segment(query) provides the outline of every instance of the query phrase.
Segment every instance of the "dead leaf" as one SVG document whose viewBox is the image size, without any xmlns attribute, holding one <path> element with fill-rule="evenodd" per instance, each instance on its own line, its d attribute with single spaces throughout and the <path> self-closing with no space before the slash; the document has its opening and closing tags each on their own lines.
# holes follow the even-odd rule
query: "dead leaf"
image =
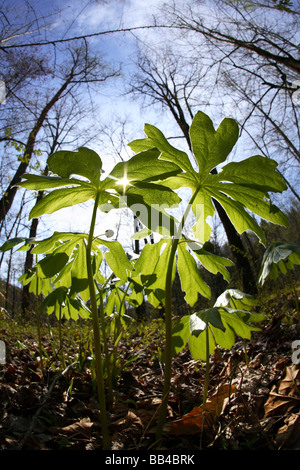
<svg viewBox="0 0 300 470">
<path fill-rule="evenodd" d="M 81 420 L 64 427 L 60 429 L 60 433 L 71 435 L 72 437 L 76 436 L 81 435 L 86 438 L 90 438 L 91 433 L 91 429 L 93 425 L 93 424 L 90 419 L 91 418 L 83 418 Z"/>
<path fill-rule="evenodd" d="M 264 417 L 266 418 L 270 416 L 279 415 L 277 416 L 283 415 L 292 410 L 295 405 L 300 404 L 300 369 L 295 366 L 297 365 L 293 365 L 286 368 L 286 374 L 284 378 L 279 382 L 278 386 L 274 385 L 264 406 L 265 412 Z"/>
<path fill-rule="evenodd" d="M 203 406 L 198 407 L 194 407 L 191 412 L 185 415 L 171 424 L 170 433 L 174 435 L 191 435 L 196 434 L 202 431 L 204 422 L 203 420 L 204 416 L 203 410 Z M 205 414 L 205 424 L 207 427 L 211 427 L 215 421 L 216 418 L 222 413 L 225 406 L 230 395 L 235 392 L 235 386 L 226 384 L 223 385 L 207 400 Z"/>
<path fill-rule="evenodd" d="M 130 428 L 135 427 L 143 428 L 143 424 L 141 420 L 133 411 L 129 410 L 126 416 L 122 417 L 110 424 L 109 428 L 113 431 L 121 431 L 121 430 Z"/>
<path fill-rule="evenodd" d="M 275 440 L 280 449 L 300 449 L 300 413 L 295 413 L 297 414 L 292 414 L 285 420 L 285 424 L 278 431 Z"/>
</svg>

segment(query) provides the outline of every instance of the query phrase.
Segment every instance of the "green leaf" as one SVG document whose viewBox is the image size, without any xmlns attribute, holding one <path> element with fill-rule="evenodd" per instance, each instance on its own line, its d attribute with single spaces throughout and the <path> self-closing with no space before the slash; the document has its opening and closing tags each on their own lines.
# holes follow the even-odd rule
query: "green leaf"
<svg viewBox="0 0 300 470">
<path fill-rule="evenodd" d="M 56 152 L 49 157 L 47 162 L 49 169 L 52 173 L 56 174 L 63 178 L 68 178 L 72 175 L 77 175 L 85 177 L 97 187 L 98 187 L 102 170 L 102 161 L 98 154 L 92 150 L 85 147 L 80 147 L 77 152 L 64 150 Z"/>
<path fill-rule="evenodd" d="M 23 251 L 27 251 L 30 249 L 32 242 L 33 244 L 35 240 L 34 238 L 16 237 L 15 237 L 3 243 L 4 244 L 0 247 L 0 251 L 7 251 L 12 249 L 22 244 L 22 247 L 19 248 L 18 251 L 25 250 Z"/>
<path fill-rule="evenodd" d="M 160 130 L 154 126 L 149 124 L 145 124 L 144 131 L 148 138 L 133 141 L 128 145 L 136 152 L 144 151 L 155 148 L 158 149 L 161 154 L 160 158 L 167 161 L 172 162 L 180 168 L 188 172 L 190 171 L 193 172 L 193 169 L 187 154 L 184 152 L 177 149 L 171 145 Z"/>
<path fill-rule="evenodd" d="M 198 111 L 193 120 L 190 130 L 190 135 L 193 152 L 198 164 L 198 171 L 200 175 L 206 175 L 213 169 L 225 160 L 235 144 L 238 138 L 239 132 L 237 121 L 226 117 L 221 123 L 216 132 L 210 118 L 205 113 Z"/>
<path fill-rule="evenodd" d="M 300 265 L 300 247 L 299 245 L 282 242 L 279 241 L 272 244 L 267 248 L 264 254 L 262 262 L 261 269 L 259 275 L 259 284 L 263 285 L 268 277 L 273 280 L 277 279 L 278 275 L 278 268 L 285 274 L 287 271 L 287 269 L 294 269 L 294 265 Z"/>
<path fill-rule="evenodd" d="M 110 177 L 117 179 L 121 179 L 125 176 L 132 183 L 146 181 L 150 181 L 161 180 L 173 175 L 180 173 L 182 171 L 176 164 L 158 159 L 160 152 L 154 147 L 133 156 L 127 161 L 118 163 L 110 173 Z"/>
<path fill-rule="evenodd" d="M 194 317 L 193 318 L 197 317 L 200 321 L 206 325 L 211 324 L 212 326 L 225 332 L 225 328 L 222 322 L 220 313 L 218 309 L 214 307 L 207 309 L 197 312 L 190 317 Z M 199 330 L 196 327 L 196 323 L 191 323 L 190 321 L 190 328 L 191 334 L 198 336 L 196 332 Z M 201 328 L 200 332 L 204 330 L 206 328 Z"/>
<path fill-rule="evenodd" d="M 44 308 L 55 307 L 60 305 L 61 306 L 65 303 L 68 290 L 66 287 L 61 286 L 52 291 L 42 302 L 39 307 L 40 310 L 43 310 Z"/>
<path fill-rule="evenodd" d="M 124 281 L 127 281 L 133 270 L 133 267 L 130 262 L 120 242 L 116 241 L 108 241 L 97 238 L 93 242 L 98 245 L 102 245 L 110 249 L 105 254 L 105 258 L 108 264 L 116 276 Z"/>
<path fill-rule="evenodd" d="M 49 254 L 45 257 L 39 262 L 39 266 L 43 274 L 43 277 L 51 278 L 52 277 L 59 272 L 60 272 L 67 262 L 69 258 L 67 254 L 65 253 L 51 253 L 53 254 Z"/>
<path fill-rule="evenodd" d="M 157 130 L 151 129 L 151 137 L 147 126 L 148 138 L 134 143 L 134 148 L 156 146 L 161 152 L 160 159 L 173 160 L 183 169 L 184 173 L 167 178 L 163 184 L 174 190 L 184 187 L 190 188 L 195 196 L 192 207 L 196 222 L 193 229 L 196 240 L 203 243 L 209 240 L 211 233 L 208 218 L 214 216 L 215 210 L 213 201 L 217 200 L 223 207 L 239 234 L 249 230 L 253 231 L 261 241 L 265 241 L 264 234 L 259 225 L 251 213 L 274 223 L 287 226 L 287 218 L 271 201 L 267 191 L 280 192 L 286 189 L 286 184 L 277 171 L 277 162 L 257 155 L 238 162 L 232 162 L 225 165 L 219 173 L 210 173 L 216 166 L 224 162 L 238 138 L 238 126 L 234 120 L 226 118 L 222 121 L 217 130 L 215 130 L 211 119 L 202 112 L 198 112 L 191 125 L 190 134 L 194 156 L 198 164 L 198 172 L 185 163 L 185 157 L 169 148 Z"/>
<path fill-rule="evenodd" d="M 216 255 L 208 251 L 203 248 L 197 247 L 197 244 L 188 242 L 188 245 L 193 251 L 205 269 L 214 274 L 221 273 L 224 279 L 228 282 L 230 281 L 230 274 L 226 268 L 235 265 L 230 259 Z"/>
<path fill-rule="evenodd" d="M 187 316 L 183 316 L 173 329 L 172 332 L 172 356 L 174 356 L 178 354 L 186 345 L 190 337 L 190 315 L 185 315 Z"/>
<path fill-rule="evenodd" d="M 215 189 L 218 189 L 235 200 L 237 200 L 241 203 L 248 209 L 253 212 L 260 217 L 266 219 L 271 222 L 275 224 L 284 225 L 288 224 L 287 218 L 280 210 L 277 206 L 271 203 L 269 199 L 263 199 L 260 191 L 252 187 L 243 186 L 239 184 L 231 184 L 223 183 L 219 185 L 215 184 Z"/>
<path fill-rule="evenodd" d="M 87 201 L 95 196 L 95 189 L 88 189 L 85 187 L 79 187 L 77 188 L 68 188 L 58 189 L 53 191 L 47 195 L 36 204 L 30 212 L 29 219 L 37 218 L 44 214 L 51 214 L 54 212 L 63 208 L 73 206 Z"/>
<path fill-rule="evenodd" d="M 186 248 L 185 244 L 179 242 L 178 249 L 178 270 L 181 282 L 182 289 L 185 293 L 185 299 L 188 304 L 192 306 L 197 302 L 198 298 L 198 293 L 207 298 L 211 298 L 211 292 L 209 286 L 205 282 L 202 277 L 198 268 L 195 260 L 188 250 Z"/>
<path fill-rule="evenodd" d="M 156 307 L 163 303 L 164 303 L 165 279 L 166 268 L 169 258 L 171 247 L 171 238 L 162 238 L 160 241 L 154 244 L 146 244 L 139 257 L 136 261 L 134 266 L 135 270 L 135 281 L 144 287 L 145 292 L 148 296 L 148 300 L 152 305 Z M 176 265 L 175 261 L 173 265 L 172 279 L 174 280 L 175 276 Z M 140 282 L 138 279 L 138 274 L 140 274 Z"/>
<path fill-rule="evenodd" d="M 183 317 L 174 328 L 172 334 L 172 351 L 174 355 L 184 348 L 187 343 L 194 359 L 206 361 L 206 336 L 205 332 L 208 327 L 209 339 L 209 354 L 213 354 L 216 344 L 225 349 L 231 349 L 235 341 L 235 336 L 238 335 L 245 339 L 250 339 L 252 331 L 258 331 L 261 329 L 251 324 L 252 323 L 260 322 L 265 319 L 264 315 L 257 314 L 242 310 L 220 307 L 213 307 Z"/>
<path fill-rule="evenodd" d="M 25 180 L 18 184 L 18 186 L 33 190 L 41 190 L 52 189 L 64 186 L 69 186 L 76 185 L 76 186 L 84 184 L 83 181 L 73 178 L 64 178 L 49 176 L 45 176 L 30 174 L 26 174 L 21 177 Z"/>
<path fill-rule="evenodd" d="M 263 157 L 259 155 L 256 155 L 237 162 L 231 162 L 227 164 L 217 176 L 220 180 L 233 182 L 233 183 L 255 189 L 259 191 L 268 192 L 270 191 L 279 192 L 286 190 L 286 185 L 280 174 L 276 171 L 278 164 L 277 162 L 271 159 Z"/>
<path fill-rule="evenodd" d="M 229 306 L 236 309 L 244 309 L 254 305 L 257 304 L 257 300 L 252 296 L 248 294 L 244 293 L 238 289 L 226 289 L 216 300 L 214 306 L 217 307 L 223 306 L 224 307 Z"/>
</svg>

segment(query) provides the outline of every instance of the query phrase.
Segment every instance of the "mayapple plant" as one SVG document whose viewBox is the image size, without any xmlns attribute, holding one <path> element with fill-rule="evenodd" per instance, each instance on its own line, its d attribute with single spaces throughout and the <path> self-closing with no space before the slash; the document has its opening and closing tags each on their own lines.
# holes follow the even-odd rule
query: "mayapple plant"
<svg viewBox="0 0 300 470">
<path fill-rule="evenodd" d="M 283 192 L 286 188 L 286 184 L 276 170 L 277 165 L 275 161 L 256 155 L 237 162 L 231 162 L 224 165 L 219 173 L 214 171 L 219 165 L 223 164 L 236 143 L 239 134 L 238 123 L 233 119 L 225 117 L 216 131 L 210 118 L 202 112 L 197 112 L 190 127 L 190 137 L 195 168 L 186 153 L 173 147 L 158 128 L 146 124 L 144 130 L 147 138 L 134 141 L 130 145 L 134 151 L 145 151 L 154 147 L 160 151 L 160 159 L 176 164 L 182 171 L 176 175 L 172 175 L 163 181 L 164 186 L 174 190 L 186 187 L 192 192 L 181 221 L 176 227 L 176 232 L 168 241 L 168 261 L 165 280 L 165 311 L 166 333 L 165 356 L 165 378 L 162 404 L 160 411 L 156 438 L 160 439 L 166 414 L 168 398 L 170 389 L 172 350 L 172 321 L 171 290 L 175 269 L 176 254 L 178 254 L 178 271 L 189 300 L 189 291 L 194 290 L 193 303 L 196 299 L 195 292 L 205 293 L 204 284 L 200 279 L 200 274 L 196 272 L 193 254 L 205 265 L 204 260 L 210 267 L 215 259 L 203 250 L 203 244 L 209 240 L 211 231 L 207 218 L 215 213 L 213 201 L 218 200 L 239 234 L 249 230 L 256 234 L 261 242 L 265 243 L 264 233 L 251 213 L 276 224 L 287 225 L 287 218 L 270 200 L 269 192 Z M 219 315 L 215 316 L 215 310 L 212 315 L 205 314 L 199 329 L 190 328 L 191 333 L 206 329 L 206 338 L 208 339 L 208 325 L 211 324 L 227 336 L 232 337 L 232 330 L 226 326 Z M 196 220 L 193 230 L 195 239 L 191 242 L 183 236 L 182 231 L 188 214 L 191 208 Z M 225 263 L 218 258 L 223 270 L 223 277 Z M 240 322 L 246 320 L 243 313 L 239 317 Z M 186 343 L 182 337 L 182 344 Z"/>
<path fill-rule="evenodd" d="M 259 277 L 259 284 L 263 285 L 267 279 L 276 280 L 280 272 L 288 275 L 292 291 L 293 291 L 298 318 L 298 326 L 300 331 L 300 309 L 297 290 L 296 289 L 296 285 L 293 278 L 290 274 L 290 270 L 294 269 L 296 265 L 300 265 L 300 246 L 295 244 L 278 241 L 271 244 L 266 250 L 263 257 Z"/>
<path fill-rule="evenodd" d="M 181 172 L 176 164 L 159 160 L 159 150 L 151 149 L 131 158 L 128 162 L 117 164 L 108 176 L 101 179 L 102 173 L 102 160 L 96 152 L 83 147 L 75 151 L 59 151 L 49 157 L 47 162 L 49 170 L 54 176 L 24 175 L 20 187 L 33 190 L 51 191 L 33 207 L 28 218 L 37 218 L 45 214 L 51 214 L 58 210 L 91 200 L 94 200 L 89 233 L 55 233 L 47 239 L 40 241 L 29 239 L 13 239 L 2 246 L 2 250 L 10 249 L 21 243 L 26 244 L 20 249 L 27 249 L 34 244 L 33 252 L 50 254 L 38 264 L 47 279 L 56 275 L 56 281 L 68 283 L 73 296 L 79 292 L 84 301 L 89 300 L 93 325 L 96 373 L 104 449 L 109 449 L 110 443 L 106 411 L 106 402 L 103 371 L 100 330 L 96 290 L 96 284 L 101 258 L 99 246 L 107 246 L 106 260 L 117 277 L 125 280 L 133 268 L 119 242 L 110 242 L 95 235 L 96 217 L 98 209 L 108 212 L 114 208 L 124 207 L 124 178 L 130 179 L 131 184 L 126 193 L 126 203 L 130 206 L 149 208 L 158 201 L 176 203 L 181 200 L 171 189 L 155 182 Z M 159 232 L 164 225 L 174 226 L 174 220 L 166 213 L 154 210 L 156 217 L 151 220 L 154 230 Z"/>
<path fill-rule="evenodd" d="M 254 328 L 247 323 L 258 319 L 242 310 L 219 307 L 194 314 L 181 322 L 174 334 L 172 328 L 171 290 L 176 270 L 179 274 L 186 301 L 192 308 L 200 294 L 210 299 L 210 287 L 205 283 L 197 267 L 197 261 L 214 274 L 221 273 L 228 282 L 229 278 L 227 267 L 233 265 L 230 260 L 213 254 L 205 247 L 212 231 L 206 219 L 214 214 L 213 200 L 217 200 L 224 208 L 239 234 L 251 229 L 264 244 L 264 233 L 251 213 L 277 224 L 287 225 L 286 216 L 270 201 L 269 192 L 281 192 L 287 188 L 276 170 L 277 162 L 257 155 L 241 161 L 224 164 L 218 174 L 214 170 L 223 164 L 238 139 L 238 125 L 234 119 L 225 118 L 216 131 L 210 118 L 202 112 L 198 112 L 192 122 L 190 132 L 192 146 L 193 164 L 186 152 L 177 149 L 170 144 L 161 131 L 152 125 L 146 124 L 144 130 L 147 138 L 133 141 L 129 146 L 136 154 L 126 162 L 118 163 L 106 178 L 102 173 L 102 162 L 98 153 L 86 148 L 81 148 L 76 151 L 59 151 L 48 158 L 48 167 L 53 176 L 24 175 L 21 187 L 34 190 L 51 191 L 30 211 L 30 219 L 50 214 L 60 209 L 93 200 L 93 206 L 89 234 L 70 233 L 64 234 L 56 233 L 48 239 L 37 244 L 34 248 L 50 255 L 43 268 L 56 266 L 54 274 L 68 286 L 72 295 L 79 293 L 84 301 L 89 300 L 93 326 L 97 381 L 103 440 L 103 448 L 108 449 L 110 445 L 107 420 L 97 296 L 101 255 L 101 247 L 107 247 L 106 259 L 116 277 L 131 283 L 132 295 L 141 300 L 143 292 L 154 306 L 163 305 L 165 309 L 165 323 L 164 380 L 163 397 L 159 412 L 157 431 L 157 440 L 161 438 L 170 389 L 172 356 L 175 351 L 174 340 L 179 340 L 181 346 L 196 340 L 196 351 L 202 348 L 202 330 L 206 334 L 211 346 L 207 343 L 205 359 L 212 350 L 213 343 L 208 336 L 214 327 L 214 335 L 220 344 L 231 348 L 235 333 L 248 336 Z M 130 262 L 119 242 L 111 241 L 95 236 L 96 218 L 99 209 L 105 212 L 128 206 L 145 227 L 138 237 L 154 231 L 161 235 L 161 240 L 153 245 L 147 244 L 138 259 Z M 191 194 L 181 219 L 177 220 L 168 210 L 177 207 L 182 202 L 176 190 L 187 187 Z M 183 232 L 189 213 L 194 214 L 193 239 L 185 236 Z M 12 248 L 16 242 L 10 240 L 4 249 Z M 26 240 L 27 246 L 35 245 L 36 240 Z M 49 269 L 46 278 L 54 270 Z M 100 294 L 100 315 L 102 298 Z"/>
</svg>

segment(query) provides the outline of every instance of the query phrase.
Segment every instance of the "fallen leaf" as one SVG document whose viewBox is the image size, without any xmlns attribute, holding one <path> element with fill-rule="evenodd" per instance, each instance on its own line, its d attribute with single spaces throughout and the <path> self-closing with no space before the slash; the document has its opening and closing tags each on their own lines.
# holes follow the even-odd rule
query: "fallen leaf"
<svg viewBox="0 0 300 470">
<path fill-rule="evenodd" d="M 293 365 L 286 368 L 286 374 L 284 378 L 279 383 L 277 387 L 275 384 L 270 392 L 269 397 L 265 404 L 264 408 L 265 412 L 264 416 L 265 418 L 276 415 L 280 416 L 292 410 L 295 405 L 300 404 L 300 369 L 295 366 L 297 365 Z"/>
<path fill-rule="evenodd" d="M 295 413 L 297 414 L 292 414 L 286 418 L 285 423 L 278 431 L 275 440 L 276 444 L 278 445 L 280 449 L 300 449 L 300 413 Z"/>
<path fill-rule="evenodd" d="M 81 435 L 86 438 L 90 438 L 91 433 L 91 429 L 93 425 L 93 424 L 90 419 L 91 418 L 83 418 L 81 420 L 64 427 L 60 429 L 60 433 L 71 435 L 73 437 L 79 435 Z"/>
<path fill-rule="evenodd" d="M 204 423 L 204 415 L 205 417 L 205 424 L 207 427 L 211 427 L 215 421 L 215 420 L 222 412 L 230 395 L 235 392 L 235 386 L 226 384 L 219 387 L 217 391 L 207 400 L 206 404 L 205 413 L 203 413 L 203 405 L 199 407 L 194 407 L 191 412 L 185 415 L 171 424 L 170 433 L 174 435 L 191 435 L 196 434 L 202 431 Z"/>
<path fill-rule="evenodd" d="M 129 410 L 126 416 L 122 417 L 115 421 L 110 424 L 110 430 L 114 431 L 118 431 L 129 428 L 134 427 L 136 427 L 143 428 L 143 424 L 141 420 L 134 412 Z"/>
</svg>

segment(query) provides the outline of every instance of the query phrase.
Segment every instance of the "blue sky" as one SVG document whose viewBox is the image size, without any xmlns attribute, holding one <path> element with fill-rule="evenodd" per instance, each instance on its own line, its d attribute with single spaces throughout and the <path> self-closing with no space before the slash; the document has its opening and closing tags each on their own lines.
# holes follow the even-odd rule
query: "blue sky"
<svg viewBox="0 0 300 470">
<path fill-rule="evenodd" d="M 100 31 L 148 25 L 152 23 L 152 15 L 158 12 L 163 3 L 161 0 L 72 0 L 55 0 L 51 2 L 44 0 L 30 0 L 30 4 L 34 7 L 37 16 L 46 16 L 46 21 L 50 26 L 44 30 L 44 37 L 48 40 L 78 36 L 96 33 Z M 142 137 L 144 123 L 148 122 L 157 126 L 168 135 L 178 135 L 178 130 L 171 117 L 160 111 L 158 106 L 154 109 L 141 110 L 138 103 L 133 103 L 129 98 L 120 96 L 122 85 L 122 80 L 118 82 L 118 88 L 114 83 L 104 88 L 105 92 L 99 95 L 98 104 L 100 118 L 111 120 L 116 116 L 128 116 L 131 120 L 131 127 L 128 136 L 128 142 L 133 138 Z M 164 31 L 143 30 L 134 34 L 128 33 L 117 33 L 94 37 L 88 40 L 94 53 L 103 53 L 106 61 L 116 65 L 120 62 L 123 64 L 123 74 L 128 73 L 137 43 L 136 39 L 139 38 L 142 44 L 149 40 L 162 42 L 165 37 Z M 80 209 L 76 207 L 66 211 L 61 211 L 52 216 L 45 217 L 45 226 L 56 226 L 56 230 L 86 230 L 89 223 L 90 213 L 86 208 Z M 104 233 L 105 229 L 110 229 L 119 218 L 118 213 L 113 220 L 110 214 L 101 218 L 102 222 L 97 233 Z M 234 104 L 231 95 L 221 97 L 227 104 L 220 110 L 227 115 L 227 110 L 231 115 Z M 13 4 L 26 6 L 21 0 L 13 0 Z M 128 233 L 127 225 L 129 219 L 124 218 L 124 230 Z M 105 170 L 110 170 L 104 155 L 103 161 Z M 212 117 L 216 128 L 221 121 Z M 245 158 L 251 155 L 248 151 L 240 156 Z M 101 150 L 93 145 L 92 148 L 101 154 Z M 57 45 L 58 52 L 62 47 Z M 219 111 L 214 109 L 215 113 Z M 222 118 L 226 116 L 222 114 Z"/>
</svg>

